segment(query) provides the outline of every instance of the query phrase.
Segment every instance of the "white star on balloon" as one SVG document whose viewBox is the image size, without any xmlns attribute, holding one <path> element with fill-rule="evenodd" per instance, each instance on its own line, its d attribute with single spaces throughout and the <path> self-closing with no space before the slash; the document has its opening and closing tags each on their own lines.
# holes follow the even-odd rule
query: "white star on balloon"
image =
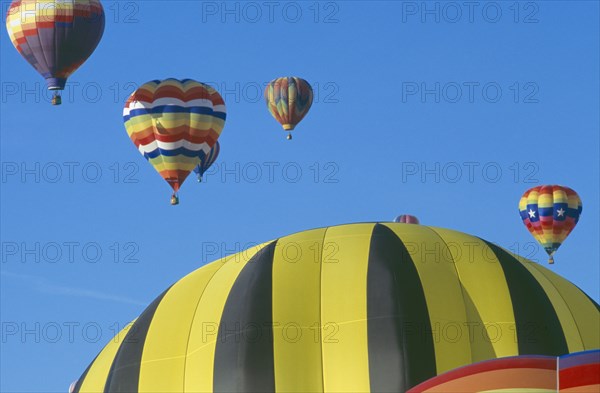
<svg viewBox="0 0 600 393">
<path fill-rule="evenodd" d="M 535 218 L 535 213 L 536 215 L 535 210 L 534 212 L 531 208 L 528 213 L 530 217 L 531 218 Z"/>
<path fill-rule="evenodd" d="M 562 209 L 557 210 L 558 216 L 559 217 L 564 216 L 565 210 L 561 208 Z"/>
</svg>

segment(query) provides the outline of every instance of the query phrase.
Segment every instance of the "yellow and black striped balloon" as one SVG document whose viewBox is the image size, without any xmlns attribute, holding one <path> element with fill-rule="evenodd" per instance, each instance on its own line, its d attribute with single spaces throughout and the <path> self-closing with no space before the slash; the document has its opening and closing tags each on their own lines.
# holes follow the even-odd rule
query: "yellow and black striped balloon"
<svg viewBox="0 0 600 393">
<path fill-rule="evenodd" d="M 278 239 L 211 263 L 188 275 L 165 291 L 126 329 L 105 347 L 77 382 L 76 392 L 401 392 L 443 372 L 486 359 L 529 354 L 556 356 L 600 347 L 600 314 L 598 305 L 573 284 L 537 264 L 524 260 L 482 239 L 446 229 L 396 223 L 364 223 L 310 230 Z"/>
</svg>

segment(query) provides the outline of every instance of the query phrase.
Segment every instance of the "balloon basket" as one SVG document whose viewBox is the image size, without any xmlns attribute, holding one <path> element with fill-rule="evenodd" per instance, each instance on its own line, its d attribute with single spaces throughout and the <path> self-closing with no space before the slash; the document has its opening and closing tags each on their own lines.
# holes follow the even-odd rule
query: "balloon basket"
<svg viewBox="0 0 600 393">
<path fill-rule="evenodd" d="M 288 140 L 292 140 L 293 138 L 291 133 L 288 133 L 287 137 L 285 138 Z"/>
<path fill-rule="evenodd" d="M 62 104 L 62 99 L 60 95 L 56 94 L 52 97 L 52 98 L 51 102 L 53 106 L 58 106 Z"/>
<path fill-rule="evenodd" d="M 171 198 L 171 201 L 170 202 L 172 206 L 175 206 L 179 204 L 179 198 L 178 196 L 174 194 Z"/>
</svg>

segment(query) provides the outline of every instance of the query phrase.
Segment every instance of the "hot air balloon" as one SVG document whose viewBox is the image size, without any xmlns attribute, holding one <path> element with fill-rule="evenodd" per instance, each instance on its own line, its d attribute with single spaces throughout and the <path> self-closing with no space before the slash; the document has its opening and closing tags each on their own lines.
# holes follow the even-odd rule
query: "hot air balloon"
<svg viewBox="0 0 600 393">
<path fill-rule="evenodd" d="M 417 217 L 410 215 L 400 215 L 395 218 L 394 222 L 399 223 L 415 224 L 419 224 L 419 221 Z"/>
<path fill-rule="evenodd" d="M 265 99 L 269 110 L 272 115 L 282 126 L 284 130 L 288 131 L 287 139 L 291 141 L 292 137 L 291 132 L 306 115 L 312 106 L 313 98 L 313 91 L 311 86 L 306 80 L 296 77 L 282 77 L 274 80 L 269 83 L 265 90 Z"/>
<path fill-rule="evenodd" d="M 582 203 L 577 193 L 570 188 L 558 185 L 545 185 L 532 188 L 525 192 L 519 202 L 519 211 L 523 222 L 529 231 L 549 255 L 549 263 L 554 264 L 553 255 L 578 223 L 582 210 Z"/>
<path fill-rule="evenodd" d="M 101 39 L 105 25 L 105 16 L 103 8 L 99 0 L 14 0 L 9 8 L 6 21 L 6 25 L 11 41 L 20 54 L 46 79 L 48 89 L 55 91 L 52 101 L 52 105 L 60 105 L 61 98 L 58 92 L 64 89 L 68 77 L 79 68 L 94 51 Z"/>
<path fill-rule="evenodd" d="M 411 389 L 406 393 L 467 393 L 490 392 L 545 392 L 549 393 L 566 392 L 600 392 L 600 350 L 589 350 L 557 357 L 529 355 L 503 358 L 480 362 L 453 370 L 431 379 Z"/>
<path fill-rule="evenodd" d="M 558 360 L 558 392 L 600 392 L 600 349 L 585 351 L 561 356 Z"/>
<path fill-rule="evenodd" d="M 189 79 L 180 80 L 174 79 L 150 81 L 135 91 L 126 102 L 124 110 L 124 122 L 127 133 L 142 155 L 146 158 L 174 190 L 170 204 L 175 205 L 179 203 L 178 191 L 192 170 L 208 156 L 215 145 L 224 127 L 226 118 L 226 109 L 223 99 L 215 89 L 206 84 Z"/>
<path fill-rule="evenodd" d="M 360 223 L 309 230 L 276 239 L 210 263 L 184 277 L 159 295 L 127 330 L 110 341 L 80 378 L 76 393 L 119 392 L 403 392 L 435 376 L 468 364 L 496 358 L 532 354 L 556 356 L 600 347 L 600 316 L 597 304 L 575 285 L 540 265 L 532 263 L 480 238 L 448 229 L 392 223 Z"/>
<path fill-rule="evenodd" d="M 202 178 L 204 174 L 214 163 L 217 159 L 219 155 L 220 151 L 220 145 L 218 141 L 213 147 L 210 152 L 201 162 L 194 170 L 197 175 L 198 182 L 202 182 Z"/>
</svg>

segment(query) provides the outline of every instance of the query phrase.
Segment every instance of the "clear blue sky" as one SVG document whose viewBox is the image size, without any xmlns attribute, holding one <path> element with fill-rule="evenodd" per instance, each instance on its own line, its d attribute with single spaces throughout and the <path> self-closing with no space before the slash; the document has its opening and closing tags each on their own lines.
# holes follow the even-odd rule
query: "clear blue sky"
<svg viewBox="0 0 600 393">
<path fill-rule="evenodd" d="M 416 214 L 424 224 L 450 228 L 476 235 L 546 264 L 546 257 L 520 222 L 517 205 L 522 192 L 536 184 L 555 183 L 569 185 L 580 194 L 585 208 L 579 225 L 558 252 L 553 270 L 577 284 L 595 300 L 599 300 L 599 11 L 597 2 L 481 2 L 471 10 L 461 2 L 428 4 L 431 14 L 422 9 L 422 2 L 275 2 L 271 10 L 263 2 L 227 3 L 227 14 L 219 2 L 137 1 L 103 2 L 108 16 L 105 34 L 96 52 L 72 78 L 61 107 L 51 107 L 42 88 L 43 80 L 14 50 L 6 33 L 1 34 L 2 115 L 1 120 L 1 230 L 2 246 L 1 305 L 2 337 L 0 388 L 1 392 L 64 392 L 118 329 L 138 315 L 161 291 L 186 274 L 228 252 L 305 229 L 351 222 L 389 220 L 401 213 Z M 221 166 L 200 185 L 192 178 L 182 186 L 180 207 L 169 206 L 170 189 L 128 140 L 121 118 L 123 102 L 134 84 L 167 77 L 190 78 L 215 84 L 228 104 L 228 120 L 222 136 Z M 299 75 L 310 81 L 318 94 L 312 110 L 289 143 L 268 112 L 257 89 L 272 78 L 284 75 Z"/>
</svg>

